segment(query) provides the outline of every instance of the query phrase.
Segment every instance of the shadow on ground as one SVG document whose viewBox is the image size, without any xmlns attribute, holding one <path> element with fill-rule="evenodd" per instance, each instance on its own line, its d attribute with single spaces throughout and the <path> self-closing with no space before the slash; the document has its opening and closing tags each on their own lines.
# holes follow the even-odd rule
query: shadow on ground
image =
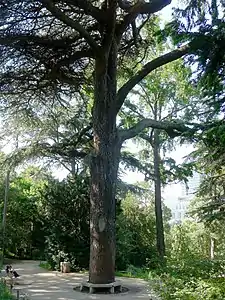
<svg viewBox="0 0 225 300">
<path fill-rule="evenodd" d="M 144 281 L 140 279 L 124 278 L 117 278 L 121 281 L 122 285 L 128 289 L 125 293 L 117 294 L 88 294 L 82 293 L 73 289 L 83 281 L 87 279 L 87 274 L 78 273 L 62 274 L 58 272 L 53 272 L 47 271 L 39 267 L 39 262 L 35 261 L 17 261 L 13 266 L 18 273 L 22 275 L 19 281 L 19 285 L 15 288 L 19 288 L 21 293 L 27 293 L 30 300 L 64 300 L 101 299 L 107 300 L 108 299 L 121 299 L 125 300 L 140 299 L 146 300 L 155 299 L 151 294 L 151 293 L 148 289 L 148 284 Z"/>
</svg>

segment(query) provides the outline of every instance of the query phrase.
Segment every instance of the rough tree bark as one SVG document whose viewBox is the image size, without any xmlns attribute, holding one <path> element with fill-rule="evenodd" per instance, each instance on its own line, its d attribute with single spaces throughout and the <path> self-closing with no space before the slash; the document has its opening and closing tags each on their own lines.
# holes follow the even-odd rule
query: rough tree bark
<svg viewBox="0 0 225 300">
<path fill-rule="evenodd" d="M 92 283 L 112 283 L 115 279 L 115 204 L 116 182 L 120 156 L 121 145 L 118 138 L 116 123 L 116 86 L 117 46 L 115 42 L 111 48 L 109 55 L 105 53 L 98 59 L 96 59 L 95 72 L 95 99 L 93 109 L 94 150 L 91 163 L 91 195 L 90 226 L 91 240 L 90 257 L 89 280 Z"/>
<path fill-rule="evenodd" d="M 154 133 L 154 141 L 153 145 L 154 159 L 154 171 L 155 181 L 154 179 L 155 187 L 155 206 L 156 226 L 157 250 L 160 258 L 162 260 L 163 260 L 165 255 L 165 250 L 164 233 L 163 222 L 161 194 L 161 186 L 160 165 L 160 150 L 159 152 L 160 147 L 159 140 L 159 130 L 155 128 Z"/>
</svg>

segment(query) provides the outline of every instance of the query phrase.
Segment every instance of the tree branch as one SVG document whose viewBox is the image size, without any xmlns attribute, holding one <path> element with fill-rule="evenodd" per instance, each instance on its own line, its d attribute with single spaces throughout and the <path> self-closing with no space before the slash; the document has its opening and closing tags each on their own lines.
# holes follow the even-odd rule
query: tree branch
<svg viewBox="0 0 225 300">
<path fill-rule="evenodd" d="M 161 10 L 165 7 L 169 5 L 172 1 L 173 0 L 151 0 L 147 2 L 143 1 L 145 0 L 141 0 L 137 1 L 133 6 L 129 1 L 123 0 L 118 0 L 119 7 L 125 11 L 130 12 L 130 13 L 135 11 L 139 14 L 149 14 L 154 13 Z"/>
<path fill-rule="evenodd" d="M 135 5 L 131 7 L 131 11 L 135 10 L 140 14 L 152 14 L 161 10 L 165 7 L 171 4 L 172 0 L 151 0 L 147 2 L 143 1 L 138 1 Z"/>
<path fill-rule="evenodd" d="M 146 134 L 142 133 L 139 135 L 141 138 L 149 143 L 151 143 L 149 144 L 153 147 L 154 146 L 153 143 L 153 134 L 154 130 L 153 128 L 150 136 Z"/>
<path fill-rule="evenodd" d="M 94 50 L 93 52 L 91 49 L 86 49 L 88 50 L 82 49 L 84 50 L 80 50 L 74 53 L 69 57 L 58 61 L 57 64 L 58 65 L 60 66 L 73 64 L 76 61 L 83 58 L 95 58 Z"/>
<path fill-rule="evenodd" d="M 139 0 L 136 4 L 132 5 L 127 1 L 119 0 L 119 7 L 128 13 L 124 18 L 124 19 L 118 26 L 116 31 L 117 33 L 118 40 L 120 40 L 124 32 L 129 25 L 130 24 L 141 14 L 145 14 L 149 15 L 155 13 L 159 11 L 170 4 L 172 0 L 151 0 L 148 2 L 143 1 L 145 0 Z"/>
<path fill-rule="evenodd" d="M 126 130 L 120 130 L 119 135 L 120 139 L 122 142 L 128 139 L 135 137 L 145 129 L 150 127 L 153 128 L 158 129 L 165 130 L 169 136 L 173 138 L 174 137 L 178 136 L 186 132 L 191 130 L 192 129 L 182 123 L 165 121 L 163 122 L 157 121 L 153 119 L 144 119 L 140 121 L 137 124 L 130 128 Z"/>
<path fill-rule="evenodd" d="M 92 5 L 89 0 L 66 0 L 66 3 L 77 6 L 78 8 L 82 9 L 85 14 L 91 16 L 99 22 L 105 22 L 107 18 L 106 17 L 105 13 L 98 8 Z"/>
<path fill-rule="evenodd" d="M 176 60 L 189 52 L 190 52 L 191 48 L 190 44 L 188 44 L 178 49 L 174 50 L 155 59 L 145 64 L 140 71 L 139 71 L 122 86 L 119 90 L 117 94 L 117 112 L 119 111 L 123 104 L 125 100 L 125 99 L 129 93 L 135 86 L 137 84 L 143 79 L 151 72 L 160 67 L 168 63 Z"/>
<path fill-rule="evenodd" d="M 79 32 L 80 34 L 87 42 L 92 48 L 93 50 L 97 51 L 99 50 L 99 46 L 98 45 L 88 32 L 86 31 L 84 27 L 79 24 L 80 23 L 74 20 L 69 17 L 59 9 L 55 6 L 51 0 L 41 0 L 41 1 L 46 9 L 52 13 L 57 19 L 61 21 L 65 24 Z"/>
<path fill-rule="evenodd" d="M 129 10 L 132 6 L 129 1 L 119 0 L 118 0 L 118 4 L 121 9 L 126 11 L 130 11 Z"/>
<path fill-rule="evenodd" d="M 113 0 L 109 0 L 104 3 L 106 3 L 107 11 L 107 17 L 108 21 L 107 22 L 105 35 L 103 40 L 102 44 L 108 54 L 114 41 L 114 38 L 116 26 L 116 15 L 117 5 L 117 1 Z M 108 2 L 108 6 L 107 4 Z"/>
<path fill-rule="evenodd" d="M 13 35 L 8 35 L 5 37 L 0 38 L 0 44 L 8 46 L 13 45 L 13 46 L 18 43 L 21 45 L 24 45 L 24 43 L 30 43 L 30 44 L 42 46 L 52 48 L 67 48 L 69 47 L 67 46 L 71 44 L 78 39 L 71 38 L 53 39 L 42 36 L 33 35 L 19 34 L 18 35 L 12 34 Z"/>
</svg>

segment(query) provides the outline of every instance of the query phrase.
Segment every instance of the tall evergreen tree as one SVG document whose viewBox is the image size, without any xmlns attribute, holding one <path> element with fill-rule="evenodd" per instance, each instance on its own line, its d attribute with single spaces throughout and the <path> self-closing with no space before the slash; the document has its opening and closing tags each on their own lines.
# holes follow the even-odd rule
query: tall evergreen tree
<svg viewBox="0 0 225 300">
<path fill-rule="evenodd" d="M 91 239 L 89 279 L 93 283 L 108 283 L 114 281 L 115 267 L 115 202 L 116 182 L 121 148 L 124 141 L 135 136 L 146 128 L 151 127 L 164 130 L 170 135 L 188 130 L 190 128 L 179 122 L 161 122 L 151 119 L 142 119 L 130 128 L 123 130 L 117 129 L 117 116 L 129 92 L 144 78 L 153 70 L 199 48 L 200 44 L 192 37 L 189 43 L 148 62 L 140 69 L 136 68 L 126 82 L 117 89 L 117 82 L 119 67 L 123 65 L 123 57 L 135 56 L 148 45 L 141 33 L 144 26 L 148 22 L 154 26 L 154 20 L 153 15 L 171 3 L 171 0 L 134 1 L 112 0 L 97 1 L 93 0 L 2 0 L 0 6 L 0 50 L 1 56 L 0 81 L 1 102 L 8 107 L 16 107 L 19 111 L 35 104 L 42 108 L 48 100 L 53 103 L 75 95 L 86 86 L 93 84 L 94 96 L 92 111 L 93 145 L 90 168 L 91 176 L 91 190 L 90 194 L 91 202 L 90 217 Z"/>
</svg>

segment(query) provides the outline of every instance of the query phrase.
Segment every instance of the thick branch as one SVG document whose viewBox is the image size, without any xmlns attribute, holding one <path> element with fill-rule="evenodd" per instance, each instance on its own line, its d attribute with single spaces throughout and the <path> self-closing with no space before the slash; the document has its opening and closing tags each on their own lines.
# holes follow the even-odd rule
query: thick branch
<svg viewBox="0 0 225 300">
<path fill-rule="evenodd" d="M 152 14 L 162 10 L 162 9 L 170 4 L 171 4 L 172 0 L 151 0 L 147 2 L 143 1 L 139 1 L 132 7 L 131 7 L 130 11 L 136 10 L 138 13 L 139 14 Z"/>
<path fill-rule="evenodd" d="M 129 1 L 119 0 L 118 0 L 118 4 L 120 8 L 126 11 L 130 11 L 129 10 L 132 6 Z"/>
<path fill-rule="evenodd" d="M 65 58 L 61 60 L 58 63 L 57 61 L 57 65 L 61 66 L 65 65 L 69 65 L 74 63 L 76 61 L 83 58 L 95 58 L 94 50 L 93 52 L 91 49 L 86 49 L 88 50 L 81 50 L 74 53 L 72 55 L 67 58 Z"/>
<path fill-rule="evenodd" d="M 85 14 L 88 15 L 92 16 L 95 19 L 100 22 L 104 22 L 106 21 L 106 17 L 105 13 L 98 8 L 92 5 L 89 0 L 66 0 L 66 3 L 77 6 L 78 8 L 82 9 Z"/>
<path fill-rule="evenodd" d="M 1 45 L 12 46 L 16 44 L 24 45 L 24 43 L 28 43 L 32 45 L 37 45 L 45 47 L 54 48 L 68 48 L 68 45 L 72 44 L 78 38 L 74 39 L 70 38 L 54 39 L 48 38 L 43 36 L 31 35 L 20 34 L 16 35 L 14 34 L 12 35 L 8 35 L 4 37 L 0 38 L 0 43 Z"/>
<path fill-rule="evenodd" d="M 129 13 L 124 17 L 124 19 L 118 26 L 116 31 L 117 33 L 118 40 L 120 40 L 127 27 L 139 16 L 137 15 L 143 14 L 150 15 L 159 11 L 163 8 L 167 6 L 171 3 L 171 0 L 151 0 L 148 2 L 142 1 L 144 0 L 139 0 L 135 5 L 131 5 L 128 1 L 119 0 L 119 7 Z"/>
<path fill-rule="evenodd" d="M 119 134 L 120 136 L 121 141 L 124 141 L 131 138 L 135 137 L 145 129 L 150 127 L 153 128 L 158 129 L 165 130 L 169 136 L 174 137 L 182 134 L 192 129 L 190 129 L 190 128 L 185 125 L 181 123 L 171 122 L 166 121 L 162 122 L 151 119 L 144 119 L 140 121 L 136 124 L 136 125 L 126 130 L 121 130 Z"/>
<path fill-rule="evenodd" d="M 98 45 L 88 32 L 86 31 L 84 27 L 79 24 L 80 23 L 74 20 L 69 17 L 59 9 L 55 6 L 51 0 L 41 0 L 45 8 L 51 12 L 57 19 L 61 21 L 65 24 L 79 32 L 80 34 L 95 51 L 98 51 Z"/>
<path fill-rule="evenodd" d="M 108 0 L 107 13 L 107 18 L 108 18 L 105 35 L 102 44 L 105 49 L 108 54 L 110 50 L 114 39 L 116 24 L 116 15 L 117 5 L 117 1 L 113 0 Z M 107 1 L 106 2 L 107 4 Z"/>
<path fill-rule="evenodd" d="M 160 67 L 168 63 L 176 60 L 189 52 L 191 49 L 190 45 L 188 44 L 176 50 L 174 50 L 155 59 L 145 64 L 141 70 L 139 71 L 122 86 L 119 90 L 117 94 L 117 111 L 119 111 L 123 104 L 125 100 L 125 99 L 129 93 L 135 86 L 137 84 L 143 79 L 151 72 Z"/>
<path fill-rule="evenodd" d="M 137 1 L 133 6 L 129 1 L 125 0 L 118 0 L 119 7 L 124 10 L 131 13 L 131 12 L 135 12 L 134 11 L 139 14 L 151 14 L 161 10 L 165 7 L 169 5 L 172 1 L 173 0 L 151 0 L 147 2 L 143 1 L 145 0 L 141 0 Z"/>
</svg>

